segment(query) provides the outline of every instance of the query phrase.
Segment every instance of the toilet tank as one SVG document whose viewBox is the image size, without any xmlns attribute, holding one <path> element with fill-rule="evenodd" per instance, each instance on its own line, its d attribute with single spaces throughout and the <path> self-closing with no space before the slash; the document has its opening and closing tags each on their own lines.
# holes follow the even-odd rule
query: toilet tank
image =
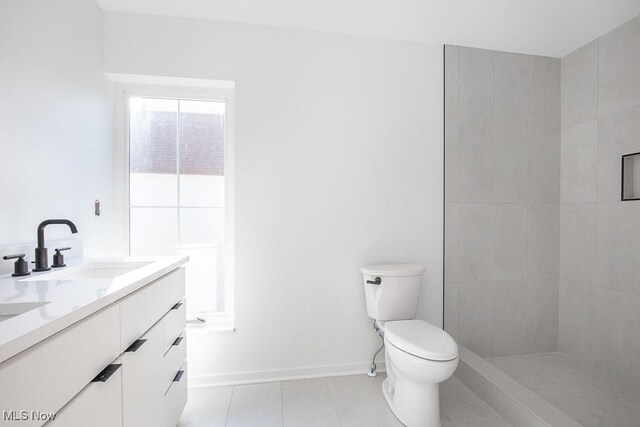
<svg viewBox="0 0 640 427">
<path fill-rule="evenodd" d="M 367 311 L 368 316 L 373 319 L 386 321 L 395 320 L 407 320 L 415 317 L 424 270 L 422 266 L 407 264 L 391 264 L 387 265 L 370 265 L 361 267 L 363 278 Z"/>
</svg>

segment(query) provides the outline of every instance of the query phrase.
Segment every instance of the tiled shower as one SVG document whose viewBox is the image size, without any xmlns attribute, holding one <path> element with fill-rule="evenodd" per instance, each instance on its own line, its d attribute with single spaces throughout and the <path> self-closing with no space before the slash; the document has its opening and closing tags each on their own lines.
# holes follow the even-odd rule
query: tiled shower
<svg viewBox="0 0 640 427">
<path fill-rule="evenodd" d="M 446 328 L 469 348 L 481 356 L 507 355 L 558 350 L 558 336 L 560 213 L 560 60 L 447 45 L 445 52 L 446 66 L 446 162 L 445 166 L 446 258 Z"/>
<path fill-rule="evenodd" d="M 640 404 L 640 201 L 621 201 L 621 156 L 640 151 L 640 18 L 628 23 L 560 59 L 524 55 L 454 46 L 445 46 L 445 328 L 464 346 L 520 379 L 531 378 L 527 386 L 584 425 L 627 425 L 628 421 L 640 422 L 640 413 L 631 408 Z M 556 378 L 569 377 L 602 378 L 604 390 L 622 390 L 612 402 L 603 394 L 599 400 L 607 404 L 601 411 L 586 398 L 568 402 L 570 394 Z M 539 383 L 552 371 L 556 387 Z M 606 416 L 609 410 L 620 417 Z M 592 396 L 605 391 L 593 389 Z"/>
</svg>

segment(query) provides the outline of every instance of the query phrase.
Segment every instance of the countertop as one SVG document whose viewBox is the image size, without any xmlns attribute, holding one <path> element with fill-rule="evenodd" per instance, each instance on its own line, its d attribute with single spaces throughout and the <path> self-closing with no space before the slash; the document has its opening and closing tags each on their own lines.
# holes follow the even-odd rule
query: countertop
<svg viewBox="0 0 640 427">
<path fill-rule="evenodd" d="M 183 265 L 188 261 L 188 257 L 172 257 L 170 258 L 148 258 L 90 259 L 70 261 L 66 267 L 45 272 L 33 273 L 29 276 L 13 278 L 10 274 L 0 276 L 0 311 L 0 319 L 3 313 L 19 307 L 32 309 L 19 315 L 0 321 L 0 363 L 115 302 Z M 116 277 L 107 279 L 97 278 L 56 279 L 53 273 L 58 276 L 75 271 L 82 271 L 88 263 L 148 263 L 139 268 Z M 38 280 L 39 276 L 52 275 L 46 280 Z"/>
</svg>

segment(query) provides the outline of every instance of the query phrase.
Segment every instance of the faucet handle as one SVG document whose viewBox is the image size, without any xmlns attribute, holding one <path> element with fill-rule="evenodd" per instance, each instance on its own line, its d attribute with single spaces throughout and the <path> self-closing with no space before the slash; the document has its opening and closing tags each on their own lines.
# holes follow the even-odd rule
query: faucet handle
<svg viewBox="0 0 640 427">
<path fill-rule="evenodd" d="M 14 266 L 14 273 L 11 275 L 14 277 L 25 276 L 30 275 L 28 263 L 24 260 L 25 254 L 21 253 L 17 254 L 3 256 L 4 260 L 16 259 Z"/>
<path fill-rule="evenodd" d="M 64 255 L 60 252 L 64 251 L 69 250 L 72 248 L 70 247 L 66 247 L 62 248 L 59 248 L 55 249 L 55 253 L 53 257 L 53 264 L 50 266 L 56 268 L 62 267 L 65 267 L 66 265 L 64 261 Z"/>
<path fill-rule="evenodd" d="M 15 254 L 3 256 L 3 260 L 17 259 L 24 258 L 26 255 L 23 253 L 19 253 L 21 254 Z"/>
</svg>

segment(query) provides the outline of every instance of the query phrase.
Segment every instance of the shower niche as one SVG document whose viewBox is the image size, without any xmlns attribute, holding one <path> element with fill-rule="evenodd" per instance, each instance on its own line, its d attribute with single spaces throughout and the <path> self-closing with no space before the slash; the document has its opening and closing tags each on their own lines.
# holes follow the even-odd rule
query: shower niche
<svg viewBox="0 0 640 427">
<path fill-rule="evenodd" d="M 640 200 L 640 152 L 629 154 L 622 156 L 621 188 L 621 200 L 623 201 Z"/>
</svg>

